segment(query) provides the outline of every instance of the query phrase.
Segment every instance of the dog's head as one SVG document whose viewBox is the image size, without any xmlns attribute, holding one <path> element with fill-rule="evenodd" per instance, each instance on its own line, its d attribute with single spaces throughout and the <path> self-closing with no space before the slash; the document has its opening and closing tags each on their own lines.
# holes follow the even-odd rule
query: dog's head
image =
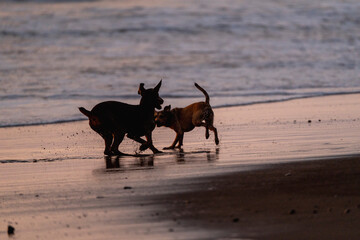
<svg viewBox="0 0 360 240">
<path fill-rule="evenodd" d="M 164 126 L 169 127 L 171 125 L 172 115 L 171 109 L 171 105 L 164 107 L 164 109 L 163 111 L 155 112 L 155 122 L 158 128 L 159 127 Z"/>
<path fill-rule="evenodd" d="M 139 87 L 138 94 L 142 96 L 141 100 L 140 105 L 148 106 L 152 108 L 161 109 L 161 103 L 162 105 L 164 101 L 163 100 L 159 95 L 159 90 L 161 86 L 162 82 L 162 79 L 157 85 L 155 88 L 145 89 L 144 87 L 144 83 L 141 83 Z"/>
</svg>

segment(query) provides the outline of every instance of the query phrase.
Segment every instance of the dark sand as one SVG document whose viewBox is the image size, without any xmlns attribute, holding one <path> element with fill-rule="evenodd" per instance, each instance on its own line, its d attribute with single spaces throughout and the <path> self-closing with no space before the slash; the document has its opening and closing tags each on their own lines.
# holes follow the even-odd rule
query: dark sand
<svg viewBox="0 0 360 240">
<path fill-rule="evenodd" d="M 103 140 L 89 128 L 87 121 L 38 126 L 6 128 L 0 128 L 0 239 L 197 239 L 357 239 L 360 234 L 360 156 L 360 94 L 323 97 L 249 106 L 215 109 L 215 123 L 220 135 L 220 146 L 215 146 L 212 134 L 206 141 L 204 128 L 185 134 L 183 151 L 167 151 L 162 154 L 139 157 L 103 158 Z M 154 130 L 155 147 L 161 148 L 170 145 L 175 135 L 170 129 L 162 128 Z M 120 146 L 121 151 L 131 153 L 137 151 L 139 144 L 127 139 Z M 15 234 L 8 237 L 7 230 L 9 224 L 15 227 Z"/>
<path fill-rule="evenodd" d="M 173 219 L 174 223 L 191 228 L 208 229 L 213 233 L 214 239 L 359 239 L 360 232 L 360 157 L 351 157 L 333 160 L 325 160 L 271 165 L 264 169 L 203 178 L 196 181 L 187 181 L 190 192 L 157 196 L 154 200 L 165 207 L 161 212 L 161 216 L 166 219 Z"/>
</svg>

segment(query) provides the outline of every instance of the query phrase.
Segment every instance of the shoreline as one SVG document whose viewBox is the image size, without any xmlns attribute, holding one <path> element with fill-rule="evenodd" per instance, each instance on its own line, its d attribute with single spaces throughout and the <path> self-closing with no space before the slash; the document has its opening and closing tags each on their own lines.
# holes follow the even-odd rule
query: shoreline
<svg viewBox="0 0 360 240">
<path fill-rule="evenodd" d="M 354 95 L 359 95 L 360 93 L 360 92 L 347 92 L 343 93 L 335 93 L 323 94 L 311 96 L 296 97 L 287 99 L 279 100 L 260 101 L 256 102 L 239 104 L 230 105 L 218 106 L 214 106 L 213 109 L 224 109 L 231 108 L 244 107 L 257 105 L 279 103 L 297 100 L 328 97 L 333 96 Z M 24 124 L 20 124 L 10 125 L 0 126 L 0 130 L 2 128 L 28 127 L 35 126 L 50 125 L 68 123 L 84 121 L 88 120 L 85 118 L 78 118 L 80 119 L 66 120 L 59 120 L 51 122 L 34 123 Z M 181 107 L 185 107 L 183 106 L 178 106 Z"/>
<path fill-rule="evenodd" d="M 212 133 L 206 141 L 202 127 L 185 134 L 183 150 L 167 151 L 163 154 L 152 155 L 150 151 L 143 152 L 148 156 L 109 158 L 103 156 L 103 140 L 89 128 L 87 121 L 25 127 L 0 128 L 0 158 L 2 173 L 0 177 L 0 239 L 7 239 L 6 229 L 8 224 L 14 226 L 17 239 L 154 239 L 197 239 L 227 238 L 278 239 L 282 236 L 292 239 L 306 239 L 327 236 L 326 228 L 337 238 L 357 239 L 360 210 L 356 207 L 360 204 L 359 187 L 360 113 L 353 110 L 359 107 L 360 94 L 324 97 L 239 107 L 215 109 L 215 125 L 219 130 L 220 146 L 215 146 Z M 157 127 L 153 133 L 154 145 L 159 148 L 167 147 L 176 135 L 171 129 Z M 126 138 L 119 149 L 126 153 L 135 153 L 140 145 Z"/>
</svg>

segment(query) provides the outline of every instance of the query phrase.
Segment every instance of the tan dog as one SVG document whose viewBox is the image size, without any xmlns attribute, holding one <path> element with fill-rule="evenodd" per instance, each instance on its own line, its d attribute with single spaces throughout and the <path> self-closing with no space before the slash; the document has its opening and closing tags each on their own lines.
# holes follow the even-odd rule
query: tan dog
<svg viewBox="0 0 360 240">
<path fill-rule="evenodd" d="M 184 108 L 175 108 L 171 110 L 171 106 L 166 106 L 163 111 L 157 112 L 155 114 L 155 121 L 158 127 L 164 126 L 173 129 L 177 134 L 175 139 L 171 146 L 164 148 L 165 149 L 169 149 L 180 148 L 183 144 L 183 137 L 185 132 L 188 132 L 199 126 L 204 126 L 206 129 L 206 139 L 210 138 L 209 137 L 209 129 L 213 131 L 215 135 L 215 142 L 217 146 L 219 143 L 217 129 L 213 126 L 214 114 L 212 109 L 209 103 L 209 96 L 205 90 L 195 83 L 196 88 L 197 88 L 204 93 L 206 99 L 205 102 L 200 102 L 194 103 Z M 177 142 L 179 144 L 176 146 Z"/>
</svg>

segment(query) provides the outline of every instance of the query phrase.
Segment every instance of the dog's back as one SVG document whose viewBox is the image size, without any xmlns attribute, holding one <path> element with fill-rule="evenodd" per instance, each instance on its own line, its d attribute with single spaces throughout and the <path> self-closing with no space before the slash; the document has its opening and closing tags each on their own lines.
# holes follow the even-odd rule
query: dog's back
<svg viewBox="0 0 360 240">
<path fill-rule="evenodd" d="M 104 126 L 102 127 L 116 130 L 121 129 L 127 132 L 133 128 L 135 128 L 139 126 L 137 122 L 139 121 L 141 113 L 139 106 L 127 104 L 125 103 L 113 101 L 103 102 L 98 104 L 91 110 L 91 114 L 97 117 Z"/>
<path fill-rule="evenodd" d="M 177 120 L 181 127 L 181 129 L 185 132 L 191 131 L 195 127 L 194 122 L 195 120 L 199 119 L 204 120 L 204 109 L 211 109 L 210 105 L 205 102 L 198 102 L 189 105 L 183 108 L 175 108 L 171 110 L 172 114 L 175 115 Z"/>
</svg>

